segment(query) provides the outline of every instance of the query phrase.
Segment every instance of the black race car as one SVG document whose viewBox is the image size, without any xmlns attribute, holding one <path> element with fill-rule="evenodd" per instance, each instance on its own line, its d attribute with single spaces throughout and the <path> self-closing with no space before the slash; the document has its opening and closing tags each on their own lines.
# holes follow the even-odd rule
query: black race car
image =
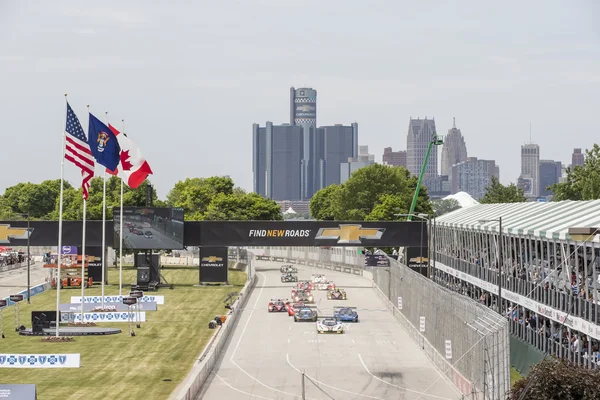
<svg viewBox="0 0 600 400">
<path fill-rule="evenodd" d="M 280 269 L 281 272 L 284 273 L 296 273 L 298 272 L 297 268 L 291 265 L 282 265 Z"/>
<path fill-rule="evenodd" d="M 298 280 L 298 278 L 296 274 L 290 273 L 285 273 L 281 275 L 281 282 L 297 282 Z"/>
<path fill-rule="evenodd" d="M 294 321 L 297 322 L 316 322 L 318 317 L 318 314 L 316 309 L 311 307 L 306 307 L 306 306 L 302 308 L 295 312 L 294 317 Z"/>
</svg>

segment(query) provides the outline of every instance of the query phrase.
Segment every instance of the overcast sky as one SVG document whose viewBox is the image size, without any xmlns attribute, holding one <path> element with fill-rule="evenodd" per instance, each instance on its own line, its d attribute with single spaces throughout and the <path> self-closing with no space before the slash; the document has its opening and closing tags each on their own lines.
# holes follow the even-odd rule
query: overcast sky
<svg viewBox="0 0 600 400">
<path fill-rule="evenodd" d="M 598 118 L 600 107 L 600 2 L 596 0 L 483 2 L 479 0 L 449 1 L 306 0 L 130 1 L 105 0 L 101 2 L 1 0 L 0 5 L 0 125 L 2 144 L 0 191 L 21 181 L 37 182 L 60 177 L 61 137 L 64 127 L 65 93 L 87 132 L 87 103 L 102 120 L 107 110 L 111 123 L 118 124 L 125 118 L 126 132 L 142 149 L 155 173 L 151 178 L 162 198 L 178 179 L 229 174 L 239 186 L 252 190 L 251 149 L 251 123 L 289 122 L 289 86 L 318 89 L 318 125 L 359 122 L 359 139 L 380 162 L 384 146 L 405 150 L 409 117 L 435 117 L 438 133 L 447 133 L 454 117 L 466 140 L 469 155 L 498 161 L 502 183 L 515 181 L 520 171 L 520 145 L 528 141 L 531 121 L 533 141 L 541 145 L 541 157 L 569 164 L 573 147 L 589 148 L 599 138 Z M 77 186 L 81 183 L 76 167 L 66 164 L 64 177 Z"/>
</svg>

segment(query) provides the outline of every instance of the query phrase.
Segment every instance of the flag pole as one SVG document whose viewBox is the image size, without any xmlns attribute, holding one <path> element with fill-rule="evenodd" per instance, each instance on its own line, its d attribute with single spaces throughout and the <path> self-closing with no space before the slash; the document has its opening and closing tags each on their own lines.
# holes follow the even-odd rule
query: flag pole
<svg viewBox="0 0 600 400">
<path fill-rule="evenodd" d="M 85 290 L 85 281 L 86 249 L 86 223 L 87 203 L 87 199 L 84 198 L 83 201 L 82 237 L 82 243 L 81 272 L 81 324 L 85 323 L 84 316 Z M 87 107 L 88 111 L 88 122 L 89 120 L 89 112 L 90 106 L 88 103 Z"/>
<path fill-rule="evenodd" d="M 62 259 L 61 255 L 62 245 L 63 200 L 64 182 L 64 165 L 66 145 L 66 124 L 68 105 L 67 93 L 64 94 L 65 100 L 65 107 L 63 127 L 62 153 L 61 162 L 60 183 L 59 206 L 59 215 L 57 261 L 57 274 L 55 282 L 57 290 L 56 307 L 57 314 L 56 327 L 56 337 L 59 337 L 60 315 L 60 301 L 61 271 L 61 267 Z M 83 306 L 83 298 L 82 300 L 82 308 Z"/>
<path fill-rule="evenodd" d="M 123 197 L 124 189 L 123 176 L 121 176 L 120 199 L 120 217 L 119 226 L 120 230 L 119 237 L 119 254 L 120 258 L 119 263 L 119 296 L 122 296 L 122 279 L 123 247 Z M 124 119 L 122 119 L 123 133 L 125 135 L 124 123 Z"/>
<path fill-rule="evenodd" d="M 103 181 L 103 202 L 102 209 L 103 207 L 102 216 L 102 239 L 101 266 L 102 270 L 101 295 L 101 303 L 102 309 L 104 309 L 105 293 L 105 270 L 106 266 L 105 262 L 106 254 L 106 168 L 104 168 Z M 108 112 L 105 112 L 106 120 L 108 125 Z"/>
</svg>

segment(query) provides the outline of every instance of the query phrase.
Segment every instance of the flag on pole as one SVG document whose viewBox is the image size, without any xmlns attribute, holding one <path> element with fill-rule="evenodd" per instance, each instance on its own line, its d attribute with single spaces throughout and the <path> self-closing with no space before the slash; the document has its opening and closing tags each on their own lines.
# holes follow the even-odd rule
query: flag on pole
<svg viewBox="0 0 600 400">
<path fill-rule="evenodd" d="M 109 124 L 109 128 L 116 137 L 119 143 L 121 151 L 119 167 L 113 170 L 107 169 L 107 173 L 120 176 L 121 178 L 130 188 L 135 189 L 147 178 L 147 176 L 153 173 L 148 163 L 143 156 L 141 150 L 124 133 L 122 134 L 115 128 Z"/>
<path fill-rule="evenodd" d="M 120 147 L 118 142 L 113 132 L 103 123 L 90 113 L 89 116 L 88 139 L 89 147 L 95 160 L 100 164 L 111 170 L 116 169 L 119 163 Z"/>
<path fill-rule="evenodd" d="M 81 173 L 83 178 L 82 183 L 83 198 L 87 201 L 89 193 L 90 181 L 94 176 L 94 172 L 95 162 L 88 141 L 77 117 L 67 102 L 66 133 L 65 147 L 64 158 L 69 161 L 81 169 Z"/>
</svg>

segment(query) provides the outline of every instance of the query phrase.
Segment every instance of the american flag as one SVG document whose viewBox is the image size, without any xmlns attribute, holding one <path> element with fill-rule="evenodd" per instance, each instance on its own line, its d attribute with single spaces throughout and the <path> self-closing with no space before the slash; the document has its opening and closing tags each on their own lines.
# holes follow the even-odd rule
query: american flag
<svg viewBox="0 0 600 400">
<path fill-rule="evenodd" d="M 90 181 L 94 176 L 94 172 L 95 162 L 88 143 L 85 134 L 77 117 L 68 103 L 67 104 L 66 133 L 66 140 L 65 159 L 66 159 L 81 169 L 83 179 L 82 181 L 83 199 L 88 200 L 88 192 L 90 185 Z"/>
</svg>

